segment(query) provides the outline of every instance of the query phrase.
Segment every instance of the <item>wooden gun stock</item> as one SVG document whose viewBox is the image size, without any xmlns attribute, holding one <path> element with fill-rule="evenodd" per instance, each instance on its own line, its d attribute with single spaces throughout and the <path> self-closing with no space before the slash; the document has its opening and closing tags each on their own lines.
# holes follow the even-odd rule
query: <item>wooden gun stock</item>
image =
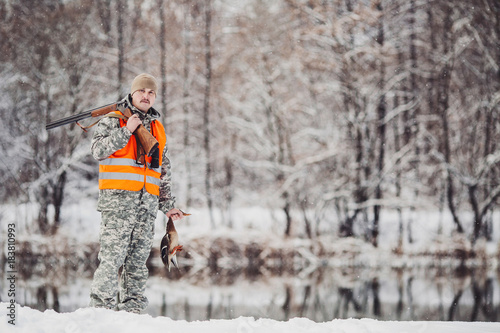
<svg viewBox="0 0 500 333">
<path fill-rule="evenodd" d="M 119 110 L 118 109 L 118 103 L 114 103 L 112 104 L 106 105 L 102 107 L 91 110 L 91 117 L 97 117 L 105 115 L 113 111 Z"/>
<path fill-rule="evenodd" d="M 140 141 L 143 148 L 145 152 L 148 157 L 152 156 L 152 155 L 158 147 L 159 144 L 155 137 L 141 124 L 137 128 L 134 132 L 137 136 Z M 123 111 L 123 113 L 127 119 L 132 116 L 132 112 L 128 107 Z"/>
</svg>

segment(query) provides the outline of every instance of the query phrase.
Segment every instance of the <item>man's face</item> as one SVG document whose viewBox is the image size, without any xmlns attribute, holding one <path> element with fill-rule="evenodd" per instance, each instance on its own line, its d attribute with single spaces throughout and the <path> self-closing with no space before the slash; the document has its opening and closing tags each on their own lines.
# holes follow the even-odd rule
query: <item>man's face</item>
<svg viewBox="0 0 500 333">
<path fill-rule="evenodd" d="M 154 103 L 156 98 L 156 94 L 153 90 L 146 88 L 135 91 L 132 95 L 132 103 L 135 107 L 141 111 L 146 113 L 148 111 L 150 107 L 152 107 Z"/>
</svg>

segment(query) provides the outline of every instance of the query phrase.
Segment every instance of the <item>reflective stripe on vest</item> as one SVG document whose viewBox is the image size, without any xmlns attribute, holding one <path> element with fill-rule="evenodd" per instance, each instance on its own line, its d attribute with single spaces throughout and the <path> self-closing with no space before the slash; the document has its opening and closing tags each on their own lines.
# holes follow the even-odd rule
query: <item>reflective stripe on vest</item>
<svg viewBox="0 0 500 333">
<path fill-rule="evenodd" d="M 100 165 L 115 165 L 128 166 L 137 167 L 142 169 L 145 166 L 135 163 L 137 162 L 133 159 L 125 158 L 117 158 L 109 159 L 110 158 L 100 161 Z M 161 173 L 161 166 L 157 167 L 159 168 L 148 168 L 158 173 Z"/>
<path fill-rule="evenodd" d="M 109 158 L 100 162 L 99 185 L 99 189 L 120 189 L 134 191 L 138 191 L 145 187 L 147 191 L 152 194 L 159 195 L 160 178 L 161 174 L 161 168 L 156 168 L 153 170 L 146 168 L 145 166 L 136 164 L 135 160 L 126 158 Z"/>
<path fill-rule="evenodd" d="M 150 193 L 155 195 L 159 195 L 159 191 L 162 159 L 162 153 L 166 143 L 166 137 L 163 126 L 156 121 L 151 124 L 153 130 L 153 134 L 159 142 L 159 168 L 150 169 L 145 165 L 137 164 L 135 159 L 136 151 L 136 145 L 135 136 L 131 136 L 130 140 L 124 148 L 116 152 L 109 157 L 101 161 L 99 167 L 99 189 L 117 189 L 133 191 L 138 191 L 144 188 Z M 146 157 L 146 162 L 149 167 L 151 161 L 151 157 Z M 120 119 L 120 124 L 123 128 L 127 123 Z"/>
</svg>

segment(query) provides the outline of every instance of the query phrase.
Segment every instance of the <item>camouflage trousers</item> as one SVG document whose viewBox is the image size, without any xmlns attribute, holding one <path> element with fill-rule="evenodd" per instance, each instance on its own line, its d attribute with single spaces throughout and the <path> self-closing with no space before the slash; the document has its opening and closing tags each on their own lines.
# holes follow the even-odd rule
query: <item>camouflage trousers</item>
<svg viewBox="0 0 500 333">
<path fill-rule="evenodd" d="M 138 313 L 147 307 L 148 301 L 144 294 L 149 273 L 146 264 L 152 246 L 154 233 L 154 222 L 157 216 L 143 207 L 133 211 L 129 210 L 105 211 L 101 212 L 102 219 L 100 233 L 100 250 L 98 256 L 100 263 L 94 274 L 93 281 L 91 287 L 90 306 L 121 310 Z M 118 288 L 118 271 L 123 266 L 122 272 L 119 281 L 119 291 Z"/>
</svg>

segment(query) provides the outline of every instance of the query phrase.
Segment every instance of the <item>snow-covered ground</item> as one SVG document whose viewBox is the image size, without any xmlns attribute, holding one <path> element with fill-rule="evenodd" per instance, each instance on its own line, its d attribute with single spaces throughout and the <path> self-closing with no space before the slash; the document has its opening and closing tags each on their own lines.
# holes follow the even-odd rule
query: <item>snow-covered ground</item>
<svg viewBox="0 0 500 333">
<path fill-rule="evenodd" d="M 113 332 L 128 333 L 149 332 L 178 333 L 176 332 L 188 333 L 192 332 L 215 333 L 255 333 L 274 332 L 293 333 L 297 332 L 326 333 L 466 333 L 500 333 L 500 323 L 435 322 L 409 321 L 402 322 L 388 321 L 379 321 L 371 319 L 354 319 L 334 320 L 329 322 L 317 323 L 305 318 L 294 318 L 287 321 L 279 321 L 268 319 L 255 319 L 251 317 L 241 317 L 229 320 L 192 321 L 172 320 L 166 317 L 152 317 L 148 315 L 140 315 L 101 309 L 85 308 L 69 313 L 58 313 L 52 310 L 42 312 L 25 307 L 17 307 L 15 315 L 15 325 L 8 324 L 8 303 L 0 303 L 0 332 L 13 333 L 19 332 L 76 333 L 108 333 Z"/>
</svg>

